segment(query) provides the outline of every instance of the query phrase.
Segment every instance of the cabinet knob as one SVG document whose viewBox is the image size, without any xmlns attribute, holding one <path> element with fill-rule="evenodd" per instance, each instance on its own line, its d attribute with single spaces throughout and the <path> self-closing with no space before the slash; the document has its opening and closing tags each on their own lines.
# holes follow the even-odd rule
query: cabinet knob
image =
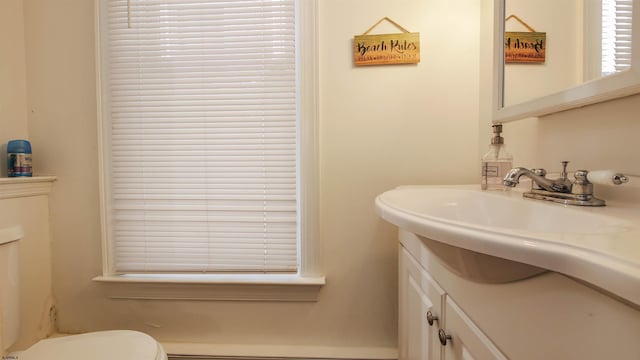
<svg viewBox="0 0 640 360">
<path fill-rule="evenodd" d="M 432 315 L 434 314 L 430 311 L 428 311 L 426 315 L 429 326 L 433 326 L 434 322 L 438 320 L 438 316 Z"/>
<path fill-rule="evenodd" d="M 447 344 L 447 341 L 452 339 L 451 335 L 447 335 L 445 331 L 443 329 L 439 329 L 439 332 L 438 332 L 440 343 L 444 346 L 448 345 Z"/>
</svg>

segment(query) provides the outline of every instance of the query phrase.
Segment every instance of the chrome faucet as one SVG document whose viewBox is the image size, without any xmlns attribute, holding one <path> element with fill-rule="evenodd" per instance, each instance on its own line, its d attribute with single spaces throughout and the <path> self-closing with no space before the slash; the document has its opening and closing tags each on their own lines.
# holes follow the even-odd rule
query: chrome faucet
<svg viewBox="0 0 640 360">
<path fill-rule="evenodd" d="M 563 169 L 559 178 L 555 179 L 550 179 L 546 178 L 547 172 L 543 169 L 534 169 L 530 170 L 522 167 L 512 169 L 508 172 L 503 181 L 504 186 L 514 187 L 519 183 L 519 179 L 523 176 L 530 178 L 532 181 L 532 186 L 531 191 L 523 193 L 523 197 L 546 200 L 570 205 L 589 206 L 604 206 L 606 202 L 593 196 L 593 185 L 588 179 L 588 171 L 584 170 L 579 170 L 574 173 L 575 181 L 571 182 L 568 178 L 567 167 L 569 161 L 562 161 Z M 612 184 L 620 184 L 628 182 L 628 178 L 621 174 L 616 174 L 612 179 Z"/>
<path fill-rule="evenodd" d="M 519 182 L 520 177 L 524 176 L 529 178 L 540 188 L 550 192 L 569 193 L 571 189 L 572 182 L 568 180 L 567 176 L 566 167 L 568 163 L 567 161 L 563 161 L 563 171 L 560 178 L 553 180 L 545 178 L 547 172 L 543 169 L 534 169 L 530 170 L 522 167 L 515 168 L 509 171 L 503 181 L 503 185 L 511 187 L 515 187 Z"/>
</svg>

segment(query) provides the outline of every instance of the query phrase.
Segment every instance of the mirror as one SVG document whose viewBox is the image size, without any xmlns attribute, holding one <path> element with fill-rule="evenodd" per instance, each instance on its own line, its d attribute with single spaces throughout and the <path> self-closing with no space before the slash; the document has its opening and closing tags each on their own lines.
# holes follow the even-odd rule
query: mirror
<svg viewBox="0 0 640 360">
<path fill-rule="evenodd" d="M 525 0 L 494 0 L 494 86 L 494 123 L 501 123 L 534 116 L 540 116 L 640 92 L 640 51 L 629 51 L 640 48 L 639 16 L 635 16 L 640 1 L 624 0 L 578 0 L 570 1 L 538 0 L 534 2 Z M 505 46 L 513 48 L 515 44 L 524 44 L 520 48 L 533 47 L 543 44 L 546 51 L 543 62 L 505 62 Z M 506 37 L 505 32 L 519 32 L 527 39 L 533 29 L 546 33 L 546 38 L 526 41 L 519 39 L 517 33 Z M 614 20 L 616 3 L 618 7 L 617 24 L 602 21 Z M 613 47 L 616 34 L 618 49 Z M 619 41 L 630 38 L 627 42 Z"/>
</svg>

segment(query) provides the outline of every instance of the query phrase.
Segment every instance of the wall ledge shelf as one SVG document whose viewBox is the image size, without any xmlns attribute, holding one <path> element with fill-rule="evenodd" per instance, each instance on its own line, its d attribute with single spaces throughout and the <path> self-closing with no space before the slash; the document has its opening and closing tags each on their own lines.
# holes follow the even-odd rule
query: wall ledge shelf
<svg viewBox="0 0 640 360">
<path fill-rule="evenodd" d="M 24 177 L 0 178 L 0 199 L 6 199 L 44 195 L 48 195 L 51 191 L 53 182 L 57 179 L 55 176 L 36 176 L 34 177 Z"/>
</svg>

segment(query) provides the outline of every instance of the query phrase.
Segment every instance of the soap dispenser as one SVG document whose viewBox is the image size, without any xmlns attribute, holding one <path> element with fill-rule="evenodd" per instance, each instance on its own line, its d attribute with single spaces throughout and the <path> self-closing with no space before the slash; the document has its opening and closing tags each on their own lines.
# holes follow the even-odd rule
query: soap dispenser
<svg viewBox="0 0 640 360">
<path fill-rule="evenodd" d="M 502 130 L 502 125 L 500 124 L 492 125 L 493 129 L 493 136 L 491 140 L 491 144 L 489 150 L 482 158 L 481 190 L 500 190 L 505 191 L 509 189 L 503 185 L 503 180 L 505 176 L 512 168 L 513 160 L 513 156 L 507 152 L 504 142 L 504 138 L 501 136 Z"/>
</svg>

